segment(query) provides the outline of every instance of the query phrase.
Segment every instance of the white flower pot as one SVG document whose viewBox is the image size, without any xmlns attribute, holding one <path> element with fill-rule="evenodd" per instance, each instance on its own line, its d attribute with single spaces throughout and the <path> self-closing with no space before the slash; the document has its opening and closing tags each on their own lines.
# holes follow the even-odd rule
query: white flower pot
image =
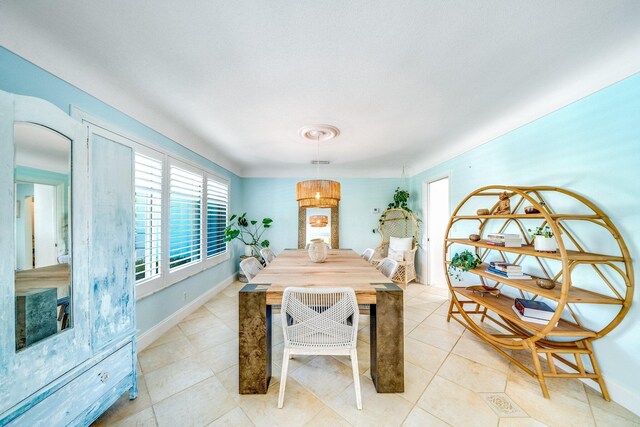
<svg viewBox="0 0 640 427">
<path fill-rule="evenodd" d="M 534 240 L 534 250 L 542 252 L 556 252 L 557 246 L 556 241 L 554 237 L 546 237 L 539 235 L 537 235 Z"/>
<path fill-rule="evenodd" d="M 245 245 L 245 256 L 249 257 L 253 255 L 253 247 L 250 245 Z"/>
</svg>

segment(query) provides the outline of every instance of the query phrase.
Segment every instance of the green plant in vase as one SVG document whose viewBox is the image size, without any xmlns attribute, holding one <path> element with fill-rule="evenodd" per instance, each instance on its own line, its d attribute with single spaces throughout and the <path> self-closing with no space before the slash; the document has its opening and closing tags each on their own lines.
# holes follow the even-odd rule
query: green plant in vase
<svg viewBox="0 0 640 427">
<path fill-rule="evenodd" d="M 477 254 L 473 253 L 468 250 L 463 251 L 455 254 L 452 259 L 448 267 L 448 273 L 453 276 L 458 280 L 462 280 L 461 272 L 466 272 L 476 267 L 482 263 L 482 261 Z"/>
<path fill-rule="evenodd" d="M 262 238 L 262 234 L 271 226 L 273 220 L 269 218 L 264 218 L 260 221 L 247 219 L 246 212 L 239 216 L 234 214 L 230 218 L 227 226 L 224 231 L 224 241 L 229 242 L 235 239 L 239 240 L 247 247 L 251 248 L 252 254 L 258 254 L 261 248 L 269 247 L 270 241 Z"/>
</svg>

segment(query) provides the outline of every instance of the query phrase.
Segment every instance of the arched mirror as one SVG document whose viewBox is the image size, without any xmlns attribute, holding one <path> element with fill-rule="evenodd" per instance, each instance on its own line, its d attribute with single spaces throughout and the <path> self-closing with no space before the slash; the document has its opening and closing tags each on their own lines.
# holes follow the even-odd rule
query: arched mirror
<svg viewBox="0 0 640 427">
<path fill-rule="evenodd" d="M 16 350 L 20 350 L 71 327 L 73 323 L 71 281 L 71 140 L 46 127 L 32 123 L 16 122 L 14 126 L 14 179 L 15 213 L 14 229 L 15 237 L 15 311 Z"/>
</svg>

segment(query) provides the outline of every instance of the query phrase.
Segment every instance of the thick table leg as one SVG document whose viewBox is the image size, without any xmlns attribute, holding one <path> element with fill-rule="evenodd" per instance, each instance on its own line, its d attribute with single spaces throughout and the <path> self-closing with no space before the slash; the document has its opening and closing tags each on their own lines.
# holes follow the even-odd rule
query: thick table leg
<svg viewBox="0 0 640 427">
<path fill-rule="evenodd" d="M 385 284 L 376 288 L 376 304 L 370 305 L 370 332 L 371 376 L 378 393 L 404 393 L 404 349 L 403 292 L 401 288 L 394 284 Z"/>
<path fill-rule="evenodd" d="M 239 394 L 266 394 L 271 376 L 271 356 L 272 352 L 271 331 L 271 306 L 266 304 L 266 290 L 260 285 L 248 284 L 241 289 L 239 295 Z"/>
</svg>

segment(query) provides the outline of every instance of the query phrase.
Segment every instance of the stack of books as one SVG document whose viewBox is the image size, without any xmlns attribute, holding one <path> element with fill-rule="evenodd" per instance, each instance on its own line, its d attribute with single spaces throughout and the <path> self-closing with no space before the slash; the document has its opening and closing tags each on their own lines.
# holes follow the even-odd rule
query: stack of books
<svg viewBox="0 0 640 427">
<path fill-rule="evenodd" d="M 514 303 L 512 307 L 513 311 L 517 314 L 520 319 L 529 322 L 541 324 L 547 324 L 552 317 L 555 311 L 547 304 L 545 302 L 519 298 L 515 298 Z"/>
<path fill-rule="evenodd" d="M 487 238 L 486 244 L 494 246 L 511 247 L 521 247 L 522 243 L 521 236 L 518 234 L 500 233 L 488 233 Z"/>
<path fill-rule="evenodd" d="M 498 276 L 511 279 L 531 279 L 531 276 L 524 274 L 522 270 L 522 266 L 514 264 L 503 262 L 495 261 L 491 261 L 486 271 L 495 275 Z"/>
</svg>

